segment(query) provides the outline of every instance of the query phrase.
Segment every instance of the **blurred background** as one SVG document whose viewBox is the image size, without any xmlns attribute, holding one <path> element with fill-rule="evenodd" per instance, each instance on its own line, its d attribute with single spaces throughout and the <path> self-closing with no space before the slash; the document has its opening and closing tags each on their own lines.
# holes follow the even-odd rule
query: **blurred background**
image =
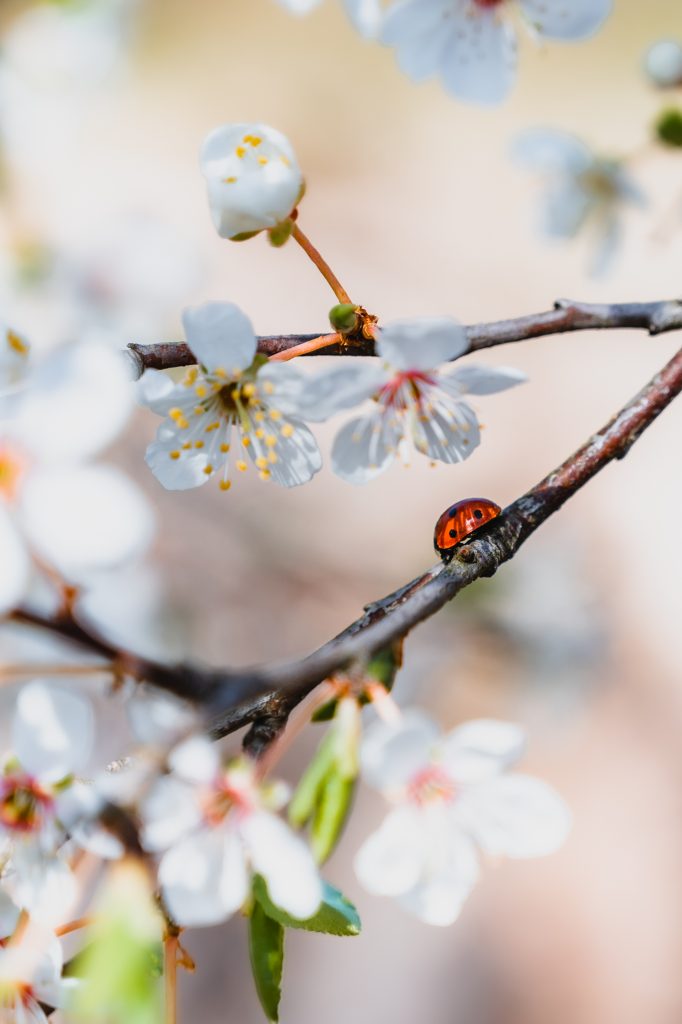
<svg viewBox="0 0 682 1024">
<path fill-rule="evenodd" d="M 679 296 L 682 234 L 679 212 L 680 157 L 649 145 L 649 125 L 664 103 L 641 73 L 643 51 L 659 37 L 682 35 L 682 13 L 671 0 L 618 0 L 606 26 L 588 43 L 538 47 L 522 38 L 518 84 L 509 103 L 493 110 L 464 107 L 433 82 L 417 86 L 401 75 L 389 50 L 362 41 L 332 0 L 304 19 L 291 16 L 273 0 L 145 0 L 118 4 L 115 16 L 82 42 L 30 18 L 31 5 L 3 0 L 1 278 L 3 312 L 40 350 L 76 338 L 126 342 L 179 339 L 182 307 L 209 299 L 230 299 L 247 311 L 258 333 L 324 331 L 332 297 L 295 245 L 273 251 L 262 236 L 244 246 L 221 241 L 211 224 L 196 153 L 206 132 L 223 121 L 262 120 L 283 130 L 293 142 L 309 186 L 299 221 L 354 297 L 383 319 L 450 313 L 468 324 L 547 309 L 558 296 L 594 301 L 663 299 Z M 555 784 L 574 808 L 575 830 L 562 852 L 542 861 L 489 865 L 458 923 L 447 930 L 430 929 L 360 890 L 351 870 L 352 855 L 384 810 L 365 790 L 327 874 L 358 904 L 365 928 L 356 941 L 289 934 L 282 1015 L 297 1024 L 429 1020 L 431 1024 L 671 1024 L 682 1016 L 682 689 L 680 408 L 672 407 L 619 464 L 609 467 L 551 520 L 493 580 L 482 581 L 409 638 L 395 696 L 428 707 L 446 728 L 479 715 L 522 720 L 531 738 L 524 767 Z M 348 624 L 364 606 L 433 564 L 432 525 L 447 504 L 479 494 L 505 505 L 565 458 L 674 353 L 680 337 L 613 331 L 541 339 L 484 353 L 475 361 L 521 367 L 531 379 L 522 389 L 479 401 L 484 443 L 464 465 L 395 467 L 367 487 L 354 488 L 324 470 L 305 488 L 284 492 L 246 472 L 227 495 L 212 484 L 183 494 L 163 492 L 142 461 L 159 420 L 140 410 L 107 456 L 140 485 L 154 509 L 159 529 L 150 559 L 125 573 L 89 610 L 130 645 L 230 666 L 304 655 Z M 587 278 L 587 243 L 547 244 L 533 229 L 538 186 L 508 160 L 516 132 L 540 124 L 576 132 L 605 154 L 637 153 L 632 168 L 650 201 L 627 216 L 624 241 L 609 277 Z M 181 1020 L 258 1022 L 262 1019 L 250 978 L 243 920 L 186 937 L 198 971 L 182 978 Z M 295 780 L 318 742 L 320 726 L 308 728 L 284 767 Z M 336 422 L 318 432 L 326 454 Z"/>
</svg>

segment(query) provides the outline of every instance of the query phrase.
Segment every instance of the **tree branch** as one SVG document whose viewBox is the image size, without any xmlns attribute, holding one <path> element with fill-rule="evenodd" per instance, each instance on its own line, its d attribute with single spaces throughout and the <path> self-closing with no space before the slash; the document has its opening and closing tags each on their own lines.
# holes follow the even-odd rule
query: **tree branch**
<svg viewBox="0 0 682 1024">
<path fill-rule="evenodd" d="M 480 578 L 492 576 L 502 564 L 513 557 L 527 538 L 570 497 L 612 461 L 623 458 L 642 433 L 682 391 L 682 348 L 657 375 L 597 433 L 558 467 L 457 548 L 449 565 L 441 563 L 386 597 L 366 607 L 363 615 L 330 641 L 303 659 L 236 672 L 190 665 L 165 665 L 115 648 L 72 619 L 47 617 L 28 610 L 19 610 L 10 617 L 17 621 L 46 628 L 112 661 L 121 670 L 202 706 L 213 735 L 224 735 L 250 723 L 258 723 L 251 736 L 258 748 L 267 742 L 268 731 L 277 731 L 288 714 L 314 687 L 335 672 L 364 661 L 399 638 L 405 637 L 416 625 L 433 615 L 464 588 Z"/>
<path fill-rule="evenodd" d="M 627 328 L 643 329 L 654 335 L 682 328 L 682 300 L 633 303 L 590 304 L 561 299 L 556 302 L 553 310 L 501 321 L 471 325 L 465 328 L 469 343 L 462 356 L 487 348 L 538 337 L 583 330 Z M 136 376 L 141 376 L 145 369 L 166 369 L 191 365 L 197 362 L 189 347 L 183 343 L 164 343 L 145 345 L 131 343 L 128 348 Z M 278 335 L 258 337 L 258 352 L 270 357 L 319 336 L 319 334 Z M 374 341 L 360 337 L 308 354 L 312 356 L 371 356 L 376 355 Z"/>
</svg>

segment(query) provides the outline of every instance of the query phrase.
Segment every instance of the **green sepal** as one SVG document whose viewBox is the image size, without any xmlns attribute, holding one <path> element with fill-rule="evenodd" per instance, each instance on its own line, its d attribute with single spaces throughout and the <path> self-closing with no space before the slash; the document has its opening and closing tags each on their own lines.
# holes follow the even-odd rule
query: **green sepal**
<svg viewBox="0 0 682 1024">
<path fill-rule="evenodd" d="M 298 784 L 288 808 L 288 814 L 289 822 L 296 828 L 303 827 L 312 817 L 325 782 L 326 777 L 331 770 L 335 759 L 335 742 L 331 729 L 323 739 Z"/>
<path fill-rule="evenodd" d="M 373 656 L 366 668 L 366 675 L 379 682 L 390 692 L 393 686 L 396 675 L 402 664 L 402 639 L 396 641 L 389 647 L 383 649 Z"/>
<path fill-rule="evenodd" d="M 338 698 L 333 697 L 314 711 L 311 717 L 311 722 L 325 722 L 333 719 L 338 703 Z"/>
<path fill-rule="evenodd" d="M 276 1022 L 279 1018 L 279 1008 L 284 955 L 284 926 L 265 910 L 261 902 L 254 900 L 249 922 L 249 951 L 253 978 L 259 1000 L 268 1020 Z"/>
<path fill-rule="evenodd" d="M 654 126 L 655 133 L 658 140 L 666 145 L 674 148 L 678 148 L 682 147 L 682 110 L 675 108 L 669 108 L 660 114 Z"/>
<path fill-rule="evenodd" d="M 260 233 L 260 229 L 256 231 L 242 232 L 231 236 L 229 240 L 236 242 L 240 242 L 248 240 L 254 237 Z"/>
<path fill-rule="evenodd" d="M 322 864 L 328 859 L 338 842 L 348 817 L 355 788 L 355 777 L 347 777 L 335 766 L 325 780 L 321 796 L 316 807 L 311 829 L 311 849 L 317 863 Z"/>
<path fill-rule="evenodd" d="M 350 334 L 356 331 L 358 327 L 357 305 L 350 303 L 340 303 L 332 307 L 329 313 L 329 321 L 334 330 L 342 334 Z"/>
<path fill-rule="evenodd" d="M 289 239 L 292 232 L 294 223 L 291 218 L 288 218 L 272 228 L 268 230 L 268 235 L 270 243 L 273 247 L 282 247 Z"/>
<path fill-rule="evenodd" d="M 316 914 L 305 920 L 296 919 L 272 903 L 264 879 L 260 876 L 254 876 L 253 890 L 256 900 L 266 914 L 285 927 L 340 936 L 357 936 L 361 930 L 361 922 L 355 906 L 338 890 L 323 879 L 323 900 Z"/>
</svg>

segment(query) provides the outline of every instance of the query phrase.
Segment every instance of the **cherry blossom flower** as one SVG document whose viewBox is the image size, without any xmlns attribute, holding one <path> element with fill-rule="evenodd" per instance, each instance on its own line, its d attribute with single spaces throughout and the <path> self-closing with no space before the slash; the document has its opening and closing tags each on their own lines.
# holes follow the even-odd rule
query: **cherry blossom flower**
<svg viewBox="0 0 682 1024">
<path fill-rule="evenodd" d="M 183 322 L 189 346 L 201 365 L 188 370 L 182 383 L 175 385 L 163 372 L 147 371 L 142 382 L 141 400 L 156 412 L 166 416 L 146 454 L 147 463 L 164 488 L 185 489 L 201 485 L 215 474 L 220 474 L 220 488 L 230 489 L 229 458 L 235 439 L 239 448 L 233 463 L 239 472 L 247 470 L 247 454 L 263 479 L 290 487 L 308 482 L 321 467 L 321 457 L 314 438 L 308 428 L 294 417 L 291 401 L 286 404 L 292 415 L 286 417 L 279 404 L 280 384 L 290 389 L 300 376 L 294 368 L 270 363 L 256 355 L 257 340 L 249 319 L 231 303 L 213 302 L 184 311 Z"/>
<path fill-rule="evenodd" d="M 283 134 L 267 125 L 256 123 L 237 123 L 222 126 L 211 132 L 203 143 L 200 158 L 201 167 L 207 182 L 209 203 L 214 224 L 221 237 L 240 241 L 265 229 L 274 229 L 287 221 L 303 193 L 304 181 L 291 144 Z"/>
<path fill-rule="evenodd" d="M 48 1024 L 49 1019 L 40 1004 L 47 1007 L 58 1008 L 65 1006 L 70 990 L 74 989 L 75 979 L 62 979 L 63 957 L 61 946 L 55 936 L 31 920 L 23 927 L 19 938 L 12 937 L 20 918 L 19 908 L 0 889 L 0 1024 Z"/>
<path fill-rule="evenodd" d="M 381 21 L 382 13 L 381 0 L 343 0 L 347 15 L 355 28 L 366 38 L 372 38 L 377 34 Z M 320 0 L 279 0 L 280 4 L 296 15 L 302 15 L 307 14 L 319 5 Z"/>
<path fill-rule="evenodd" d="M 282 389 L 281 408 L 287 412 L 286 400 L 290 396 L 305 420 L 321 420 L 370 398 L 374 400 L 368 412 L 349 421 L 337 435 L 332 448 L 332 466 L 337 475 L 353 483 L 365 484 L 389 466 L 410 435 L 416 450 L 434 460 L 449 463 L 461 462 L 469 456 L 481 441 L 476 413 L 464 399 L 466 394 L 483 395 L 507 389 L 525 380 L 525 375 L 516 369 L 475 366 L 438 370 L 439 365 L 464 353 L 467 343 L 464 329 L 454 320 L 447 318 L 425 318 L 388 325 L 379 332 L 376 345 L 381 361 L 361 360 L 306 378 L 303 387 L 294 377 Z"/>
<path fill-rule="evenodd" d="M 395 897 L 404 908 L 429 924 L 447 925 L 455 921 L 479 876 L 479 850 L 496 857 L 527 858 L 551 854 L 563 843 L 570 825 L 570 815 L 562 799 L 543 781 L 521 774 L 507 774 L 505 770 L 519 758 L 523 748 L 523 733 L 513 724 L 490 720 L 471 721 L 442 736 L 437 727 L 425 714 L 413 709 L 391 724 L 379 722 L 367 731 L 361 753 L 363 778 L 396 805 L 376 832 L 366 840 L 355 858 L 356 873 L 364 886 L 373 893 Z"/>
<path fill-rule="evenodd" d="M 288 793 L 283 785 L 259 783 L 252 763 L 242 758 L 223 768 L 215 748 L 204 738 L 196 737 L 176 748 L 169 761 L 174 772 L 158 780 L 141 807 L 143 844 L 151 851 L 166 850 L 159 863 L 158 876 L 165 904 L 176 923 L 184 926 L 213 925 L 227 918 L 245 904 L 251 889 L 252 874 L 264 877 L 271 901 L 296 918 L 306 920 L 316 912 L 322 899 L 322 887 L 311 853 L 303 841 L 274 813 L 286 802 Z"/>
<path fill-rule="evenodd" d="M 76 893 L 76 883 L 67 865 L 56 853 L 66 837 L 66 830 L 80 812 L 80 802 L 77 798 L 73 775 L 85 767 L 94 744 L 94 718 L 90 704 L 76 694 L 36 681 L 20 689 L 12 722 L 12 752 L 5 760 L 0 780 L 0 840 L 2 844 L 4 865 L 0 870 L 5 888 L 19 905 L 44 918 L 60 918 L 70 907 Z"/>
<path fill-rule="evenodd" d="M 660 88 L 668 88 L 682 85 L 682 45 L 676 40 L 667 39 L 658 41 L 649 48 L 645 56 L 644 64 L 646 72 L 653 83 Z"/>
<path fill-rule="evenodd" d="M 516 8 L 532 32 L 541 38 L 568 41 L 584 39 L 596 32 L 610 12 L 613 0 L 397 0 L 384 16 L 382 38 L 384 42 L 395 47 L 399 64 L 406 74 L 419 81 L 436 74 L 450 93 L 463 101 L 494 105 L 505 99 L 512 87 L 516 73 L 516 36 L 509 16 Z"/>
<path fill-rule="evenodd" d="M 546 235 L 553 238 L 572 238 L 589 225 L 597 239 L 592 265 L 592 273 L 604 273 L 614 256 L 621 235 L 621 211 L 628 205 L 645 205 L 646 198 L 621 161 L 599 156 L 580 140 L 568 133 L 549 129 L 533 129 L 520 135 L 514 144 L 513 155 L 521 165 L 541 175 L 545 182 L 545 189 L 540 208 L 540 226 Z"/>
</svg>

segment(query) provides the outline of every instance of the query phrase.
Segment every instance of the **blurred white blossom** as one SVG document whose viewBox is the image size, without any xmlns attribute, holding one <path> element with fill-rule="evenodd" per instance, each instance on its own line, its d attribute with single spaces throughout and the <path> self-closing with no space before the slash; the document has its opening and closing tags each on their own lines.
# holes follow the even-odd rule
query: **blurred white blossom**
<svg viewBox="0 0 682 1024">
<path fill-rule="evenodd" d="M 649 48 L 646 54 L 644 63 L 646 72 L 654 84 L 662 88 L 674 87 L 682 84 L 682 46 L 677 40 L 667 39 L 658 41 Z"/>
<path fill-rule="evenodd" d="M 516 36 L 510 17 L 516 8 L 532 33 L 543 39 L 570 41 L 583 39 L 593 34 L 602 24 L 610 12 L 613 0 L 455 0 L 396 0 L 383 18 L 382 40 L 395 48 L 401 69 L 417 81 L 437 74 L 448 91 L 459 99 L 482 104 L 495 104 L 504 100 L 512 88 L 516 75 Z"/>
<path fill-rule="evenodd" d="M 599 156 L 584 143 L 569 133 L 550 129 L 533 129 L 518 135 L 513 148 L 513 155 L 520 164 L 541 177 L 545 185 L 539 209 L 541 230 L 550 238 L 573 238 L 585 227 L 590 227 L 596 240 L 592 268 L 593 273 L 605 272 L 614 257 L 621 235 L 621 218 L 624 208 L 629 205 L 644 206 L 646 198 L 622 161 Z"/>
<path fill-rule="evenodd" d="M 417 451 L 435 460 L 447 463 L 461 462 L 469 456 L 481 441 L 476 413 L 464 399 L 465 394 L 484 395 L 504 390 L 524 381 L 526 375 L 514 369 L 472 366 L 439 370 L 439 366 L 463 353 L 467 346 L 465 330 L 451 318 L 424 318 L 387 325 L 378 334 L 376 348 L 381 361 L 358 360 L 306 378 L 300 394 L 298 381 L 291 380 L 291 396 L 304 419 L 321 420 L 371 398 L 373 403 L 366 413 L 347 422 L 334 440 L 331 463 L 335 472 L 352 483 L 364 484 L 387 468 L 410 436 Z"/>
<path fill-rule="evenodd" d="M 266 125 L 257 123 L 237 123 L 224 125 L 212 131 L 203 143 L 200 158 L 201 167 L 207 183 L 209 204 L 215 227 L 221 237 L 238 240 L 266 229 L 273 229 L 286 222 L 303 193 L 303 177 L 290 142 L 282 133 Z"/>
<path fill-rule="evenodd" d="M 298 370 L 279 363 L 264 364 L 266 359 L 256 356 L 257 341 L 250 320 L 232 303 L 213 302 L 184 311 L 183 320 L 188 344 L 201 366 L 189 369 L 181 383 L 176 385 L 164 372 L 147 371 L 141 383 L 141 400 L 154 411 L 166 417 L 147 451 L 146 461 L 159 481 L 168 489 L 187 489 L 205 483 L 212 475 L 219 474 L 221 489 L 230 489 L 230 453 L 237 471 L 247 470 L 247 454 L 263 479 L 290 487 L 308 482 L 321 467 L 321 456 L 311 431 L 293 415 L 289 402 L 285 411 L 280 406 L 280 391 L 299 379 Z M 236 441 L 239 451 L 232 451 Z"/>
<path fill-rule="evenodd" d="M 522 731 L 511 723 L 475 719 L 442 736 L 434 722 L 414 709 L 392 724 L 379 722 L 367 731 L 361 753 L 362 772 L 366 781 L 396 805 L 379 828 L 362 844 L 354 863 L 360 881 L 370 892 L 395 897 L 403 907 L 430 925 L 448 925 L 455 921 L 479 876 L 479 850 L 490 855 L 522 858 L 542 856 L 554 852 L 564 842 L 570 826 L 570 812 L 555 791 L 541 780 L 505 771 L 520 757 L 525 743 Z"/>
<path fill-rule="evenodd" d="M 61 1008 L 66 1002 L 69 994 L 76 983 L 74 979 L 62 978 L 63 960 L 61 945 L 54 935 L 33 921 L 29 921 L 22 929 L 19 937 L 12 937 L 19 920 L 19 909 L 0 889 L 0 1024 L 48 1024 L 49 1019 L 40 1004 L 49 1008 Z"/>
<path fill-rule="evenodd" d="M 343 0 L 343 5 L 350 20 L 356 29 L 365 37 L 371 38 L 376 35 L 380 26 L 382 15 L 381 0 Z M 280 4 L 293 13 L 299 15 L 307 14 L 319 5 L 320 0 L 279 0 Z"/>
<path fill-rule="evenodd" d="M 197 736 L 176 748 L 170 760 L 173 773 L 159 779 L 141 806 L 143 844 L 151 851 L 165 850 L 159 865 L 158 876 L 165 904 L 176 923 L 185 926 L 217 924 L 241 908 L 250 895 L 252 874 L 264 877 L 271 901 L 293 916 L 303 920 L 315 914 L 322 899 L 322 887 L 313 858 L 305 843 L 274 813 L 287 801 L 287 790 L 282 784 L 260 783 L 253 764 L 243 758 L 223 768 L 215 747 L 207 740 Z"/>
</svg>

